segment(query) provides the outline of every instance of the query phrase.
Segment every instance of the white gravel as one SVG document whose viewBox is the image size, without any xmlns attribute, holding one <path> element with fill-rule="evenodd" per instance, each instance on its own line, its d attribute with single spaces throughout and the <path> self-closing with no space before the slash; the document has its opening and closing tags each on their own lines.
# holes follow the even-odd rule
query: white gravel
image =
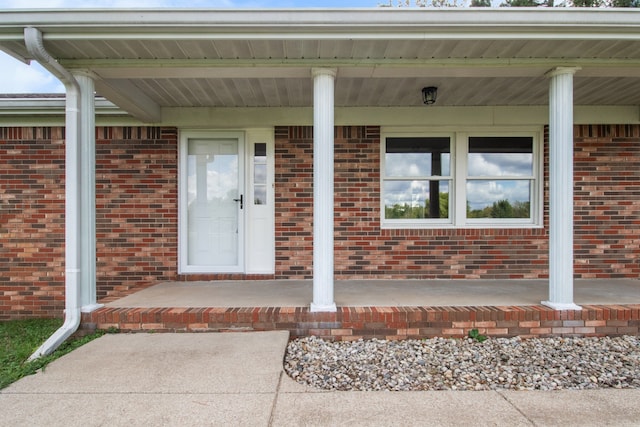
<svg viewBox="0 0 640 427">
<path fill-rule="evenodd" d="M 640 337 L 634 336 L 595 338 L 497 338 L 479 342 L 473 339 L 435 338 L 431 339 L 390 341 L 373 339 L 348 342 L 332 342 L 313 337 L 294 340 L 288 344 L 284 367 L 289 376 L 300 383 L 327 390 L 493 390 L 497 389 L 530 390 L 617 388 L 640 388 Z"/>
</svg>

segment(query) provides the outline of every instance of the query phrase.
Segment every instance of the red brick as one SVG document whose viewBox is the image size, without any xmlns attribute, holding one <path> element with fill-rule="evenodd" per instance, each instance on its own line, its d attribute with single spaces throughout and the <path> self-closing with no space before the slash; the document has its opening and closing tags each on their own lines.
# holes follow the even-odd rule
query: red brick
<svg viewBox="0 0 640 427">
<path fill-rule="evenodd" d="M 540 327 L 540 321 L 522 321 L 520 322 L 519 323 L 519 327 L 526 328 L 536 328 Z"/>
<path fill-rule="evenodd" d="M 588 327 L 597 327 L 606 326 L 607 324 L 607 322 L 603 320 L 588 320 L 586 321 L 585 322 L 585 326 Z"/>
<path fill-rule="evenodd" d="M 538 335 L 547 335 L 552 333 L 552 328 L 531 328 L 530 331 L 531 334 Z"/>
<path fill-rule="evenodd" d="M 486 330 L 486 334 L 489 335 L 493 336 L 498 335 L 507 335 L 509 334 L 509 330 L 506 328 L 491 328 Z"/>
</svg>

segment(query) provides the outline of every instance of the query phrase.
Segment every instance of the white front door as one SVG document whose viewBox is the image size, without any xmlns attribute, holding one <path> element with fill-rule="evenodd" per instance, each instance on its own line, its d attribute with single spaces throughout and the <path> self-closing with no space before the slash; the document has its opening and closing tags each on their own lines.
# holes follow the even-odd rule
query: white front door
<svg viewBox="0 0 640 427">
<path fill-rule="evenodd" d="M 244 194 L 244 169 L 243 139 L 241 135 L 223 135 L 194 133 L 183 140 L 182 151 L 183 182 L 181 195 L 182 201 L 182 238 L 187 238 L 181 242 L 181 270 L 185 272 L 243 272 L 244 213 L 246 200 Z"/>
</svg>

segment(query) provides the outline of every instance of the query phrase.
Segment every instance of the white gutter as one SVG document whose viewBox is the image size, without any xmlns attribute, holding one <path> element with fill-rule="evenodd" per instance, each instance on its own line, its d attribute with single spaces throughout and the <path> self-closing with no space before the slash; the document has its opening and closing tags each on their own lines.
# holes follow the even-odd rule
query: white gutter
<svg viewBox="0 0 640 427">
<path fill-rule="evenodd" d="M 15 29 L 31 24 L 46 31 L 48 40 L 100 40 L 174 38 L 194 39 L 215 38 L 226 35 L 240 39 L 266 37 L 315 38 L 322 37 L 387 39 L 396 32 L 399 38 L 429 38 L 464 37 L 473 40 L 480 36 L 487 38 L 504 38 L 506 34 L 517 39 L 527 39 L 585 37 L 591 38 L 595 35 L 637 39 L 640 27 L 640 10 L 630 8 L 378 8 L 363 9 L 121 9 L 0 10 L 0 41 L 18 41 Z"/>
<path fill-rule="evenodd" d="M 65 323 L 30 356 L 30 361 L 51 353 L 78 329 L 81 320 L 80 277 L 81 256 L 80 243 L 80 175 L 80 143 L 79 139 L 80 107 L 80 86 L 72 74 L 61 66 L 45 49 L 43 45 L 42 34 L 37 28 L 27 27 L 24 31 L 25 44 L 29 52 L 40 64 L 54 75 L 64 84 L 66 91 L 66 111 L 65 208 Z"/>
<path fill-rule="evenodd" d="M 27 115 L 31 116 L 35 115 L 40 116 L 62 116 L 65 111 L 66 100 L 64 94 L 56 94 L 52 95 L 46 94 L 27 94 L 23 95 L 19 94 L 8 94 L 6 95 L 0 95 L 0 112 L 4 115 L 22 116 Z M 114 116 L 127 117 L 128 114 L 111 102 L 101 97 L 96 97 L 95 102 L 97 113 L 102 117 L 110 117 Z"/>
</svg>

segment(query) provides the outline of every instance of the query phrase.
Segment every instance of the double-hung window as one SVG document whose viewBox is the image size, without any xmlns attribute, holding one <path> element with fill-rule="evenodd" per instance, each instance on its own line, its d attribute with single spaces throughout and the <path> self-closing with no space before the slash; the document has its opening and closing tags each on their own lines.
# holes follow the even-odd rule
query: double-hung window
<svg viewBox="0 0 640 427">
<path fill-rule="evenodd" d="M 468 223 L 482 224 L 484 222 L 509 220 L 512 224 L 523 223 L 531 223 L 532 215 L 532 197 L 535 192 L 535 188 L 533 138 L 525 136 L 513 137 L 504 136 L 478 137 L 469 136 L 468 141 L 466 195 L 467 206 L 466 215 Z"/>
<path fill-rule="evenodd" d="M 537 131 L 525 132 L 492 132 L 488 134 L 457 132 L 445 136 L 439 135 L 411 136 L 389 135 L 383 138 L 381 184 L 382 226 L 390 228 L 486 227 L 534 227 L 540 225 L 542 200 L 541 169 L 541 148 Z"/>
<path fill-rule="evenodd" d="M 447 136 L 435 137 L 427 137 L 387 138 L 384 156 L 384 162 L 385 176 L 383 181 L 384 223 L 389 225 L 420 224 L 427 220 L 433 224 L 443 224 L 450 223 L 450 216 L 449 209 L 452 178 L 451 173 L 451 137 Z"/>
</svg>

